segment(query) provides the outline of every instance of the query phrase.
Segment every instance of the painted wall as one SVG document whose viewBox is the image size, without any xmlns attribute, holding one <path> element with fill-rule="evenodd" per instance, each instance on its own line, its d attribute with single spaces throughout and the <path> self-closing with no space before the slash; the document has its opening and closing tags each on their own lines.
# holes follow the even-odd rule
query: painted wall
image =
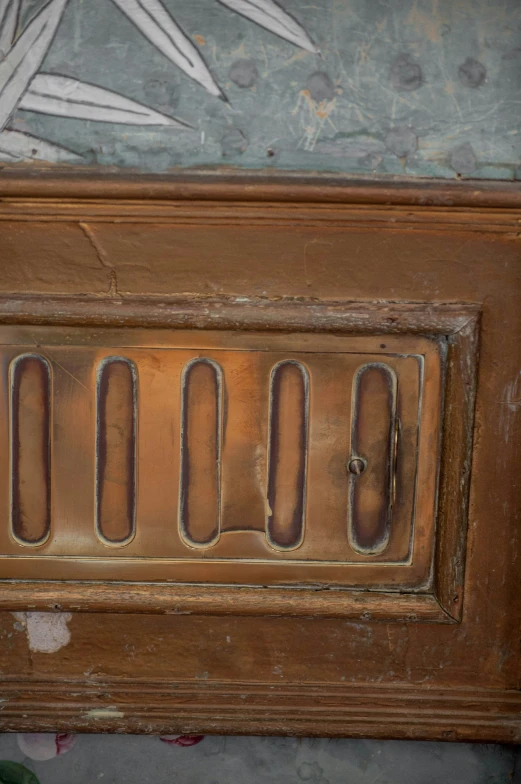
<svg viewBox="0 0 521 784">
<path fill-rule="evenodd" d="M 2 0 L 0 47 L 6 57 L 0 65 L 0 157 L 6 164 L 32 158 L 64 163 L 137 168 L 149 172 L 165 172 L 175 167 L 231 165 L 239 167 L 443 177 L 465 176 L 499 179 L 521 178 L 521 2 L 513 0 L 289 0 L 205 0 L 163 0 L 164 7 L 147 0 L 148 14 L 134 0 L 21 0 Z"/>
</svg>

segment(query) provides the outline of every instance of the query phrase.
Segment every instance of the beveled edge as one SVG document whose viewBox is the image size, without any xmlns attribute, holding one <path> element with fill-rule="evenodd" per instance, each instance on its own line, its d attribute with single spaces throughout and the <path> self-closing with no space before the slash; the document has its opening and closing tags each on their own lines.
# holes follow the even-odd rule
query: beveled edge
<svg viewBox="0 0 521 784">
<path fill-rule="evenodd" d="M 49 676 L 4 676 L 1 691 L 5 698 L 0 715 L 0 727 L 3 731 L 48 732 L 64 731 L 156 734 L 243 734 L 296 736 L 405 738 L 450 741 L 477 741 L 517 743 L 521 740 L 521 697 L 519 691 L 504 688 L 488 689 L 477 686 L 429 686 L 399 682 L 387 684 L 346 683 L 295 683 L 268 681 L 240 681 L 155 679 L 148 677 L 91 676 L 86 684 L 80 677 L 60 678 Z"/>
<path fill-rule="evenodd" d="M 60 199 L 131 200 L 151 200 L 275 202 L 364 204 L 390 206 L 408 205 L 432 208 L 466 208 L 520 209 L 521 205 L 521 188 L 519 182 L 468 179 L 462 180 L 422 179 L 391 175 L 372 176 L 282 171 L 243 171 L 224 167 L 179 169 L 163 174 L 144 174 L 130 169 L 118 171 L 87 166 L 77 167 L 23 166 L 3 166 L 0 181 L 0 199 Z"/>
</svg>

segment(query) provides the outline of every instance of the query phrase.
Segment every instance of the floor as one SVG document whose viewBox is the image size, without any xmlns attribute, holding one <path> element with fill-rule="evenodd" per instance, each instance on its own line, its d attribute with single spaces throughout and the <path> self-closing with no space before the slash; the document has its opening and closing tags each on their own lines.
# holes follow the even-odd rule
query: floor
<svg viewBox="0 0 521 784">
<path fill-rule="evenodd" d="M 0 759 L 21 762 L 36 775 L 41 784 L 177 784 L 263 784 L 269 782 L 324 784 L 504 784 L 521 781 L 520 749 L 510 746 L 397 741 L 347 740 L 207 736 L 199 743 L 190 747 L 166 744 L 157 737 L 90 735 L 79 735 L 71 751 L 49 760 L 37 762 L 27 758 L 20 749 L 16 735 L 0 734 Z"/>
</svg>

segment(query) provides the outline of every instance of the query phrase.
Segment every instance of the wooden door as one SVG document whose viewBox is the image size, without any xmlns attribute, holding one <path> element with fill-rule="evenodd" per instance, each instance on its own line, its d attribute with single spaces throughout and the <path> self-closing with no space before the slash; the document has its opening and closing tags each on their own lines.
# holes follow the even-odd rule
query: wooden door
<svg viewBox="0 0 521 784">
<path fill-rule="evenodd" d="M 282 733 L 519 740 L 519 594 L 517 590 L 520 351 L 519 193 L 514 187 L 438 185 L 412 187 L 271 180 L 198 181 L 57 179 L 5 177 L 0 212 L 0 587 L 3 693 L 0 721 L 4 729 Z M 71 633 L 68 643 L 51 654 L 40 650 L 29 629 L 30 612 L 54 612 Z"/>
</svg>

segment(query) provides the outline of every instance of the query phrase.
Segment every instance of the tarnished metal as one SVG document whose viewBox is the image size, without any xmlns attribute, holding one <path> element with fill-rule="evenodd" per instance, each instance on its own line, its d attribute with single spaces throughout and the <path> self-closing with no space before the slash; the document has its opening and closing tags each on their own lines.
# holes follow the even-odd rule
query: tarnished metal
<svg viewBox="0 0 521 784">
<path fill-rule="evenodd" d="M 0 421 L 12 424 L 0 436 L 11 439 L 11 460 L 0 462 L 0 484 L 13 490 L 0 496 L 2 518 L 13 522 L 0 530 L 0 575 L 30 578 L 49 573 L 61 579 L 118 579 L 266 585 L 324 583 L 339 586 L 395 584 L 413 585 L 426 578 L 434 534 L 434 501 L 437 454 L 431 450 L 439 429 L 441 359 L 436 342 L 418 337 L 376 337 L 248 332 L 4 326 L 0 328 L 0 359 L 4 369 L 0 401 Z"/>
</svg>

